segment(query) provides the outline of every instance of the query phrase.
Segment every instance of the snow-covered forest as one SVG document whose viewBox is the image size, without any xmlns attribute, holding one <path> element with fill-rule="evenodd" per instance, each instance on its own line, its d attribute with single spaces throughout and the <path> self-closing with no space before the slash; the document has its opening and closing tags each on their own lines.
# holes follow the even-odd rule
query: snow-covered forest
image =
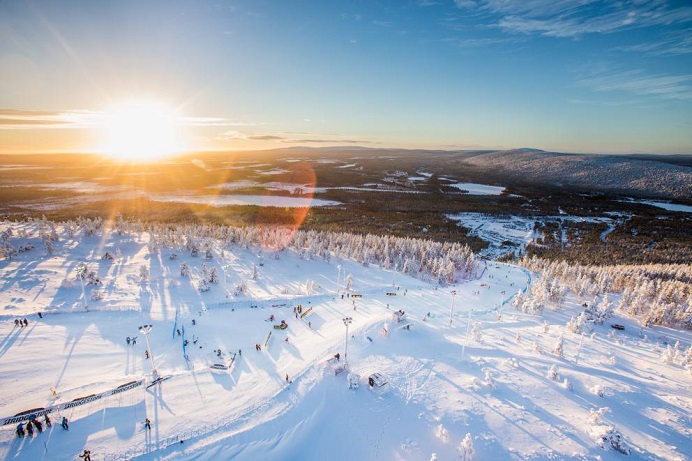
<svg viewBox="0 0 692 461">
<path fill-rule="evenodd" d="M 664 265 L 660 264 L 640 265 L 587 266 L 570 264 L 565 261 L 558 262 L 525 257 L 519 262 L 530 270 L 541 274 L 539 280 L 532 287 L 526 302 L 532 305 L 531 309 L 539 309 L 545 301 L 560 302 L 569 290 L 584 299 L 602 306 L 611 306 L 614 295 L 620 297 L 615 306 L 620 311 L 638 318 L 644 326 L 648 326 L 653 324 L 692 329 L 692 265 L 686 264 Z"/>
<path fill-rule="evenodd" d="M 154 223 L 129 222 L 120 217 L 111 222 L 100 219 L 83 218 L 58 224 L 49 221 L 44 218 L 36 221 L 36 235 L 29 235 L 25 230 L 15 236 L 11 227 L 1 235 L 0 257 L 9 258 L 26 248 L 20 243 L 12 244 L 12 240 L 25 241 L 30 238 L 40 238 L 47 253 L 52 253 L 54 242 L 58 240 L 57 227 L 63 227 L 71 238 L 81 233 L 88 236 L 100 231 L 114 231 L 120 235 L 146 232 L 151 234 L 150 251 L 154 252 L 160 249 L 184 249 L 196 256 L 199 252 L 209 255 L 213 248 L 229 248 L 233 245 L 262 248 L 269 253 L 275 253 L 287 248 L 296 251 L 302 258 L 309 259 L 319 258 L 328 261 L 332 259 L 348 259 L 365 265 L 374 264 L 388 270 L 390 269 L 425 280 L 445 284 L 454 283 L 458 277 L 464 278 L 478 269 L 475 255 L 467 246 L 456 243 L 443 243 L 421 239 L 333 232 L 296 230 L 286 227 L 255 226 L 237 227 L 210 225 L 173 225 Z"/>
</svg>

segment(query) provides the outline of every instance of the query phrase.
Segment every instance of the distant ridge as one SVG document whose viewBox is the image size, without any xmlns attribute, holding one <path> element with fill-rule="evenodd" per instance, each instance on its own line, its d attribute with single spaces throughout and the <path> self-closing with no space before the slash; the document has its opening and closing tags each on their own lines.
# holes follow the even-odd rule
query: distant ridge
<svg viewBox="0 0 692 461">
<path fill-rule="evenodd" d="M 642 196 L 687 199 L 692 198 L 692 168 L 648 159 L 641 160 L 627 156 L 586 154 L 575 154 L 548 152 L 536 149 L 521 148 L 478 155 L 462 160 L 466 163 L 480 168 L 492 170 L 517 180 L 534 183 L 547 183 L 553 185 L 568 185 L 588 189 L 609 191 Z"/>
</svg>

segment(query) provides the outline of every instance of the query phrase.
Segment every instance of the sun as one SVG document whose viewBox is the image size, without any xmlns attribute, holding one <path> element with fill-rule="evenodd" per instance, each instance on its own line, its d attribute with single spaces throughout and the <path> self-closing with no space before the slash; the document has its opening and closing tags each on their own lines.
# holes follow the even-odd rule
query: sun
<svg viewBox="0 0 692 461">
<path fill-rule="evenodd" d="M 174 110 L 160 103 L 148 101 L 138 101 L 117 106 L 104 115 L 102 125 L 103 137 L 99 151 L 103 154 L 116 159 L 126 161 L 138 161 L 145 162 L 159 159 L 182 151 L 186 148 L 183 141 L 181 117 Z"/>
</svg>

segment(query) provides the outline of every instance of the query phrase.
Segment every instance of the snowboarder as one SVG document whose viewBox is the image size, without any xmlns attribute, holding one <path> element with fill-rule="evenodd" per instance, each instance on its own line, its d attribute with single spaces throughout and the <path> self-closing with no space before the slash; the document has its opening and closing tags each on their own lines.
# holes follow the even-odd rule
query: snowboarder
<svg viewBox="0 0 692 461">
<path fill-rule="evenodd" d="M 17 436 L 20 438 L 22 438 L 25 436 L 24 425 L 23 423 L 19 423 L 16 429 Z"/>
<path fill-rule="evenodd" d="M 45 414 L 44 416 L 44 420 L 46 424 L 47 427 L 52 427 L 52 422 L 48 415 L 49 414 Z"/>
<path fill-rule="evenodd" d="M 337 361 L 340 360 L 340 353 L 336 353 L 334 356 L 334 357 Z"/>
<path fill-rule="evenodd" d="M 66 430 L 69 430 L 68 421 L 69 420 L 65 417 L 63 417 L 61 422 L 61 426 Z"/>
<path fill-rule="evenodd" d="M 151 431 L 151 424 L 149 419 L 147 417 L 144 422 L 144 426 L 146 430 Z"/>
<path fill-rule="evenodd" d="M 79 455 L 79 457 L 84 459 L 84 461 L 91 461 L 90 450 L 86 449 L 85 449 L 83 453 Z"/>
<path fill-rule="evenodd" d="M 38 312 L 38 317 L 42 319 L 43 317 L 42 313 L 40 312 Z"/>
<path fill-rule="evenodd" d="M 146 359 L 149 359 L 150 357 L 149 351 L 147 350 L 145 350 L 145 353 Z"/>
<path fill-rule="evenodd" d="M 131 338 L 129 336 L 126 338 L 126 342 L 128 346 L 129 346 L 131 342 Z"/>
</svg>

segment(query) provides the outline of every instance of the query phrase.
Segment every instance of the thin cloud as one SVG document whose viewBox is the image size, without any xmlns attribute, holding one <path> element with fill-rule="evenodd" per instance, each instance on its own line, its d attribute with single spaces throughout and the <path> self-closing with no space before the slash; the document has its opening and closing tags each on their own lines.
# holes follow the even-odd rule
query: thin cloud
<svg viewBox="0 0 692 461">
<path fill-rule="evenodd" d="M 585 34 L 610 33 L 625 29 L 688 23 L 692 21 L 692 6 L 672 6 L 667 2 L 659 0 L 631 0 L 616 2 L 605 0 L 527 0 L 514 2 L 503 0 L 487 0 L 475 2 L 468 0 L 457 0 L 456 4 L 459 9 L 485 12 L 488 16 L 488 21 L 503 30 L 525 34 L 532 34 L 566 38 L 575 38 Z"/>
<path fill-rule="evenodd" d="M 254 140 L 268 141 L 273 140 L 283 140 L 287 139 L 281 136 L 271 135 L 253 135 L 251 136 L 247 136 L 247 139 Z"/>
<path fill-rule="evenodd" d="M 37 128 L 52 129 L 65 129 L 100 127 L 107 116 L 105 112 L 82 110 L 67 110 L 63 111 L 57 110 L 31 110 L 15 108 L 0 108 L 0 129 L 33 129 Z M 180 117 L 176 120 L 180 125 L 192 127 L 225 127 L 270 125 L 266 123 L 256 123 L 236 121 L 220 117 Z"/>
<path fill-rule="evenodd" d="M 84 111 L 59 111 L 31 110 L 11 108 L 0 108 L 0 129 L 33 129 L 37 128 L 50 129 L 71 129 L 92 127 L 98 125 L 99 114 L 94 112 Z"/>
<path fill-rule="evenodd" d="M 362 139 L 354 139 L 342 138 L 337 135 L 328 135 L 316 133 L 289 131 L 267 134 L 250 134 L 239 131 L 231 130 L 216 136 L 220 139 L 229 140 L 267 141 L 273 141 L 288 144 L 325 144 L 329 143 L 350 144 L 375 144 L 371 141 Z"/>
<path fill-rule="evenodd" d="M 678 100 L 685 101 L 692 100 L 692 75 L 669 75 L 665 74 L 649 75 L 639 69 L 594 76 L 580 80 L 579 84 L 600 92 L 615 91 L 623 91 L 633 93 L 642 96 L 652 96 L 668 100 Z"/>
<path fill-rule="evenodd" d="M 339 139 L 318 139 L 315 138 L 311 139 L 286 139 L 281 142 L 288 143 L 298 143 L 302 144 L 315 143 L 330 143 L 353 144 L 373 144 L 373 141 L 361 140 Z"/>
<path fill-rule="evenodd" d="M 618 48 L 623 51 L 647 54 L 653 56 L 677 56 L 692 53 L 692 35 L 688 33 L 681 33 L 667 39 L 658 41 L 637 44 Z"/>
</svg>

